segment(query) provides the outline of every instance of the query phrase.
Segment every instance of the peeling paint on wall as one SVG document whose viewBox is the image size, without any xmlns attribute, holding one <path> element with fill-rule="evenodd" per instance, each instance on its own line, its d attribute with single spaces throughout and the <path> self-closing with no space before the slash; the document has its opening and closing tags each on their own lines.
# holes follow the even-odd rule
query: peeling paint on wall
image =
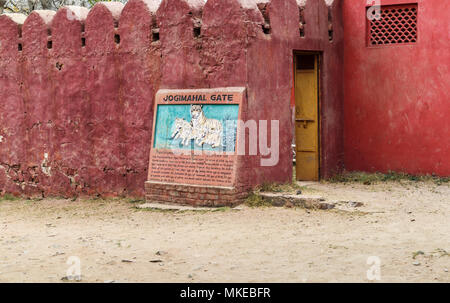
<svg viewBox="0 0 450 303">
<path fill-rule="evenodd" d="M 50 176 L 51 176 L 51 168 L 48 164 L 48 153 L 44 153 L 44 157 L 42 162 L 41 163 L 41 170 L 45 175 Z"/>
</svg>

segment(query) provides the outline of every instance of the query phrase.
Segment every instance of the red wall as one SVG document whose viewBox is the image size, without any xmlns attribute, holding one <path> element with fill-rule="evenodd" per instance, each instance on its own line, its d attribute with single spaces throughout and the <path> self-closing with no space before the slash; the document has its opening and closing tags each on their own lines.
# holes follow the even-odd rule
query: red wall
<svg viewBox="0 0 450 303">
<path fill-rule="evenodd" d="M 18 47 L 19 41 L 17 23 L 23 23 L 23 18 L 19 16 L 9 17 L 2 15 L 0 18 L 0 41 L 1 49 L 0 72 L 0 149 L 0 182 L 3 192 L 8 192 L 16 194 L 21 192 L 25 187 L 25 180 L 30 178 L 27 170 L 21 170 L 20 164 L 24 162 L 26 158 L 27 146 L 27 139 L 25 135 L 25 126 L 24 105 L 22 101 L 22 72 L 18 55 Z"/>
<path fill-rule="evenodd" d="M 308 50 L 320 52 L 323 61 L 321 77 L 321 145 L 322 177 L 330 176 L 342 168 L 342 50 L 341 1 L 336 0 L 330 10 L 323 0 L 309 0 L 304 8 L 306 24 L 305 37 L 299 37 L 299 9 L 296 0 L 276 0 L 255 2 L 244 0 L 160 0 L 131 0 L 124 6 L 119 3 L 98 3 L 90 10 L 69 6 L 54 12 L 36 11 L 26 18 L 19 15 L 0 15 L 0 137 L 0 192 L 36 196 L 120 195 L 143 196 L 148 166 L 155 92 L 160 88 L 184 89 L 241 86 L 247 88 L 247 104 L 243 111 L 247 119 L 280 121 L 280 152 L 278 165 L 271 167 L 260 167 L 260 156 L 251 156 L 238 171 L 238 178 L 243 186 L 260 184 L 264 182 L 284 182 L 292 180 L 292 130 L 291 95 L 293 83 L 293 50 Z M 271 34 L 264 34 L 262 27 L 265 21 L 270 23 Z M 328 40 L 328 28 L 332 25 L 334 29 L 334 41 Z M 194 26 L 201 26 L 201 35 L 196 34 Z"/>
<path fill-rule="evenodd" d="M 157 25 L 154 21 L 158 1 L 130 0 L 126 6 L 118 2 L 97 4 L 91 10 L 72 6 L 61 8 L 58 12 L 44 11 L 35 11 L 26 18 L 17 14 L 0 16 L 0 137 L 0 193 L 23 194 L 29 196 L 62 196 L 67 197 L 83 195 L 115 196 L 120 195 L 143 196 L 147 172 L 153 110 L 153 99 L 160 80 L 160 43 L 152 44 L 152 27 Z M 22 50 L 17 49 L 20 42 Z"/>
<path fill-rule="evenodd" d="M 284 182 L 290 181 L 292 176 L 292 153 L 291 146 L 294 126 L 292 122 L 291 103 L 293 83 L 293 57 L 294 51 L 308 51 L 319 52 L 321 57 L 320 78 L 320 109 L 321 113 L 320 136 L 320 177 L 325 178 L 329 177 L 342 170 L 343 148 L 342 102 L 343 34 L 341 15 L 341 1 L 335 1 L 331 7 L 327 7 L 324 1 L 312 0 L 307 1 L 303 11 L 305 21 L 304 32 L 304 37 L 300 36 L 299 25 L 300 15 L 299 8 L 295 0 L 273 0 L 268 4 L 266 9 L 271 26 L 271 34 L 258 40 L 250 47 L 249 62 L 249 117 L 262 120 L 280 120 L 280 161 L 276 167 L 263 167 L 259 165 L 261 157 L 254 157 L 251 172 L 251 180 L 256 184 L 273 181 Z M 333 30 L 333 39 L 329 41 L 328 30 L 331 26 Z M 261 73 L 251 71 L 266 71 Z"/>
<path fill-rule="evenodd" d="M 344 58 L 344 132 L 345 166 L 347 170 L 376 171 L 386 172 L 390 170 L 415 174 L 435 174 L 443 176 L 450 176 L 450 94 L 450 24 L 447 19 L 450 8 L 450 1 L 432 0 L 403 1 L 399 0 L 383 0 L 381 4 L 418 3 L 418 43 L 407 45 L 390 45 L 378 47 L 366 47 L 366 37 L 365 0 L 348 0 L 343 2 L 343 15 L 345 35 Z"/>
<path fill-rule="evenodd" d="M 124 6 L 119 3 L 100 3 L 90 10 L 68 6 L 56 12 L 35 11 L 28 18 L 18 15 L 0 15 L 0 192 L 36 196 L 116 195 L 143 196 L 147 174 L 155 92 L 160 88 L 202 88 L 242 86 L 247 88 L 247 105 L 243 110 L 248 120 L 280 120 L 280 158 L 275 167 L 261 167 L 260 156 L 249 156 L 238 176 L 243 184 L 254 185 L 266 182 L 286 182 L 292 179 L 291 145 L 293 132 L 291 105 L 293 81 L 293 52 L 303 50 L 319 52 L 321 56 L 320 92 L 321 176 L 328 177 L 343 169 L 386 172 L 392 170 L 418 174 L 433 173 L 450 176 L 449 99 L 450 28 L 445 15 L 450 5 L 449 1 L 419 0 L 417 44 L 374 47 L 366 47 L 365 0 L 336 1 L 328 8 L 323 0 L 308 0 L 304 9 L 305 37 L 299 35 L 299 7 L 295 0 L 258 1 L 259 7 L 248 0 L 162 0 L 131 0 Z M 263 23 L 270 23 L 270 34 L 263 33 Z M 382 4 L 398 4 L 406 1 L 386 0 Z M 328 40 L 328 30 L 333 27 L 333 41 Z M 195 35 L 194 26 L 201 26 L 201 35 Z"/>
</svg>

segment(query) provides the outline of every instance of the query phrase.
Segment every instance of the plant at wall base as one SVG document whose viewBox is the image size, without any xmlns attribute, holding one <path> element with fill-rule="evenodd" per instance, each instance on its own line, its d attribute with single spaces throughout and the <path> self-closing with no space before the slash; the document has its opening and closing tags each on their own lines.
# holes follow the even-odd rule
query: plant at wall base
<svg viewBox="0 0 450 303">
<path fill-rule="evenodd" d="M 247 198 L 244 203 L 248 206 L 251 207 L 267 207 L 271 206 L 271 203 L 265 200 L 259 195 L 255 193 L 251 193 Z"/>
<path fill-rule="evenodd" d="M 404 181 L 421 182 L 433 182 L 438 185 L 450 182 L 450 177 L 441 177 L 434 175 L 413 175 L 405 173 L 401 173 L 390 171 L 387 173 L 369 173 L 357 171 L 351 172 L 345 171 L 345 172 L 330 178 L 326 181 L 333 183 L 348 183 L 353 182 L 368 185 L 380 182 L 385 182 L 389 181 L 396 182 Z"/>
<path fill-rule="evenodd" d="M 257 186 L 256 190 L 262 192 L 283 192 L 287 193 L 291 192 L 295 192 L 299 190 L 304 189 L 305 188 L 299 185 L 294 181 L 295 182 L 289 183 L 264 183 L 258 186 Z"/>
<path fill-rule="evenodd" d="M 14 196 L 10 194 L 5 194 L 2 196 L 0 196 L 0 201 L 12 201 L 19 200 L 22 198 Z"/>
</svg>

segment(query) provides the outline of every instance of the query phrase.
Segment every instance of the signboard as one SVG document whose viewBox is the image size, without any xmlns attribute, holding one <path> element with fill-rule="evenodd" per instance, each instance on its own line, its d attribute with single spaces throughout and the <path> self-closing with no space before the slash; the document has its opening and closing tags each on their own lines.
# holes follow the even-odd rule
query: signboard
<svg viewBox="0 0 450 303">
<path fill-rule="evenodd" d="M 230 187 L 234 185 L 237 156 L 238 136 L 238 122 L 241 118 L 242 104 L 244 96 L 245 88 L 229 88 L 185 90 L 159 90 L 156 95 L 154 117 L 153 133 L 151 146 L 148 181 L 176 184 L 222 186 Z"/>
</svg>

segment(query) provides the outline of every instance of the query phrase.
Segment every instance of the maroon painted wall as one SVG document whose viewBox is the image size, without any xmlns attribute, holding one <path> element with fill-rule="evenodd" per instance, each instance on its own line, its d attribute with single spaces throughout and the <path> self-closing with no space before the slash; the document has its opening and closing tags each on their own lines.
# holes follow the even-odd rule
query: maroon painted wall
<svg viewBox="0 0 450 303">
<path fill-rule="evenodd" d="M 25 182 L 31 179 L 27 170 L 21 169 L 21 165 L 26 165 L 27 142 L 25 132 L 25 127 L 24 104 L 22 99 L 23 87 L 23 81 L 21 65 L 21 57 L 18 50 L 19 40 L 19 35 L 18 22 L 23 24 L 24 20 L 23 16 L 12 16 L 0 15 L 0 40 L 1 50 L 0 71 L 0 145 L 0 182 L 3 191 L 15 194 L 21 193 L 25 188 Z"/>
<path fill-rule="evenodd" d="M 345 165 L 348 170 L 377 171 L 386 172 L 390 170 L 416 174 L 435 174 L 443 176 L 450 175 L 450 110 L 450 26 L 447 13 L 450 8 L 450 2 L 438 0 L 382 0 L 382 5 L 406 3 L 418 3 L 418 42 L 406 45 L 401 44 L 372 47 L 366 47 L 366 35 L 365 0 L 348 1 L 343 2 L 343 9 L 345 36 L 345 70 L 344 74 L 345 84 L 344 113 L 345 137 Z"/>
<path fill-rule="evenodd" d="M 31 196 L 123 195 L 143 196 L 147 172 L 155 93 L 160 88 L 205 88 L 237 86 L 246 87 L 248 104 L 244 111 L 248 120 L 280 120 L 280 160 L 275 167 L 260 167 L 260 156 L 251 156 L 240 171 L 238 179 L 250 186 L 266 182 L 286 182 L 292 179 L 292 129 L 291 94 L 293 86 L 293 50 L 311 50 L 321 53 L 321 176 L 328 177 L 341 169 L 343 156 L 342 91 L 343 50 L 340 1 L 336 0 L 330 9 L 322 0 L 309 0 L 304 8 L 305 36 L 299 37 L 300 8 L 295 0 L 250 1 L 242 0 L 160 0 L 131 0 L 124 6 L 119 3 L 99 3 L 91 10 L 70 6 L 62 8 L 58 12 L 36 11 L 26 18 L 20 15 L 0 15 L 0 169 L 0 191 Z M 328 31 L 332 27 L 334 32 L 333 41 L 329 40 Z M 270 33 L 263 33 L 264 22 L 270 27 Z"/>
<path fill-rule="evenodd" d="M 292 180 L 292 154 L 291 145 L 293 134 L 292 107 L 290 106 L 293 86 L 293 57 L 294 51 L 307 51 L 318 52 L 321 58 L 320 75 L 320 177 L 325 178 L 330 177 L 341 170 L 343 166 L 343 139 L 342 106 L 343 35 L 341 9 L 341 1 L 334 1 L 331 7 L 327 7 L 324 1 L 307 1 L 306 6 L 300 8 L 295 0 L 273 0 L 266 6 L 267 18 L 271 26 L 271 33 L 259 39 L 249 47 L 248 83 L 249 91 L 249 117 L 260 120 L 280 120 L 280 160 L 278 165 L 274 167 L 263 167 L 259 165 L 260 157 L 254 157 L 252 164 L 251 179 L 255 185 L 265 182 L 286 182 Z M 300 11 L 302 11 L 304 27 L 304 36 L 300 36 Z M 328 29 L 333 30 L 333 39 L 329 39 Z"/>
</svg>

